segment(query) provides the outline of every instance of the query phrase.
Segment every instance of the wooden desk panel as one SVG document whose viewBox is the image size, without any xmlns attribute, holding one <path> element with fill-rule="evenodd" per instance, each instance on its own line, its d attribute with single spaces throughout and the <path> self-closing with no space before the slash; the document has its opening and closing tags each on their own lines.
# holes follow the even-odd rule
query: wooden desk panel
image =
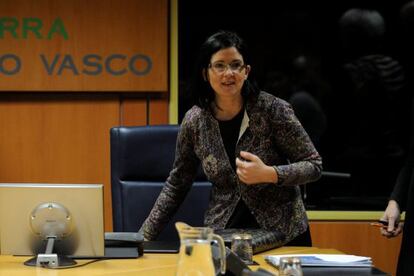
<svg viewBox="0 0 414 276">
<path fill-rule="evenodd" d="M 370 226 L 370 221 L 311 221 L 310 226 L 313 245 L 319 247 L 328 247 L 335 248 L 347 254 L 359 255 L 372 257 L 375 266 L 385 272 L 395 275 L 397 262 L 401 243 L 401 235 L 393 239 L 388 239 L 382 236 L 378 228 Z"/>
</svg>

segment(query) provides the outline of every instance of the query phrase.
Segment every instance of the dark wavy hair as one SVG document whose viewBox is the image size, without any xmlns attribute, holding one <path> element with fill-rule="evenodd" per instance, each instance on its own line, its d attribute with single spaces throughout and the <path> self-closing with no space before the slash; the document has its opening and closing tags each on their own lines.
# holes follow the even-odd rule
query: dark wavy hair
<svg viewBox="0 0 414 276">
<path fill-rule="evenodd" d="M 205 109 L 211 109 L 211 102 L 214 101 L 215 94 L 209 82 L 203 76 L 203 70 L 207 71 L 208 70 L 211 58 L 215 53 L 222 49 L 233 47 L 235 47 L 242 56 L 245 64 L 250 64 L 250 58 L 247 52 L 247 46 L 241 38 L 236 33 L 228 31 L 220 31 L 207 38 L 207 39 L 201 46 L 196 63 L 193 77 L 189 87 L 190 98 L 193 104 Z M 245 80 L 241 92 L 242 96 L 245 100 L 249 97 L 253 97 L 259 94 L 259 89 L 249 74 L 249 78 Z"/>
</svg>

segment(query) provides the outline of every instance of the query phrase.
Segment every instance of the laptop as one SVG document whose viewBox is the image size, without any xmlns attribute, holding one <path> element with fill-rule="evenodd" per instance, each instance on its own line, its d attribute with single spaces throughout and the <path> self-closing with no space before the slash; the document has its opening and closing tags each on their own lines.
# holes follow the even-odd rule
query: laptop
<svg viewBox="0 0 414 276">
<path fill-rule="evenodd" d="M 86 256 L 99 257 L 104 255 L 104 226 L 103 203 L 103 184 L 60 184 L 38 183 L 0 183 L 0 251 L 2 255 L 12 255 L 31 256 L 45 253 L 46 245 L 46 237 L 52 235 L 57 237 L 53 247 L 54 251 L 62 255 L 79 257 Z"/>
</svg>

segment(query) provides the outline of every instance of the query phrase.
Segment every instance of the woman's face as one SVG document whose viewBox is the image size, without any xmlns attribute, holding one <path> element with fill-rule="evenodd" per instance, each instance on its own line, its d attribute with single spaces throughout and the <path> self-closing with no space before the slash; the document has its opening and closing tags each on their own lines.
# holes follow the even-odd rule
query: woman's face
<svg viewBox="0 0 414 276">
<path fill-rule="evenodd" d="M 212 55 L 209 67 L 205 76 L 218 97 L 239 97 L 241 94 L 241 90 L 244 82 L 247 78 L 250 70 L 250 66 L 245 64 L 242 56 L 235 47 L 220 49 L 219 51 Z"/>
</svg>

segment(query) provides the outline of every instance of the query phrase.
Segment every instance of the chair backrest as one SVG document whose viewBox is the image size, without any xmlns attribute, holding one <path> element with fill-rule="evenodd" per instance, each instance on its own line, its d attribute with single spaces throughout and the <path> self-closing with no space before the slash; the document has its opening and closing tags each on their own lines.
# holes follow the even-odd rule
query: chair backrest
<svg viewBox="0 0 414 276">
<path fill-rule="evenodd" d="M 111 152 L 111 175 L 113 222 L 113 227 L 115 232 L 129 232 L 137 231 L 147 217 L 165 182 L 173 165 L 177 135 L 180 126 L 174 125 L 163 125 L 159 126 L 115 127 L 110 129 Z M 203 226 L 204 213 L 208 205 L 211 185 L 200 170 L 194 184 L 180 208 L 160 235 L 157 240 L 177 240 L 178 236 L 174 225 L 175 221 L 183 221 L 194 226 Z"/>
</svg>

